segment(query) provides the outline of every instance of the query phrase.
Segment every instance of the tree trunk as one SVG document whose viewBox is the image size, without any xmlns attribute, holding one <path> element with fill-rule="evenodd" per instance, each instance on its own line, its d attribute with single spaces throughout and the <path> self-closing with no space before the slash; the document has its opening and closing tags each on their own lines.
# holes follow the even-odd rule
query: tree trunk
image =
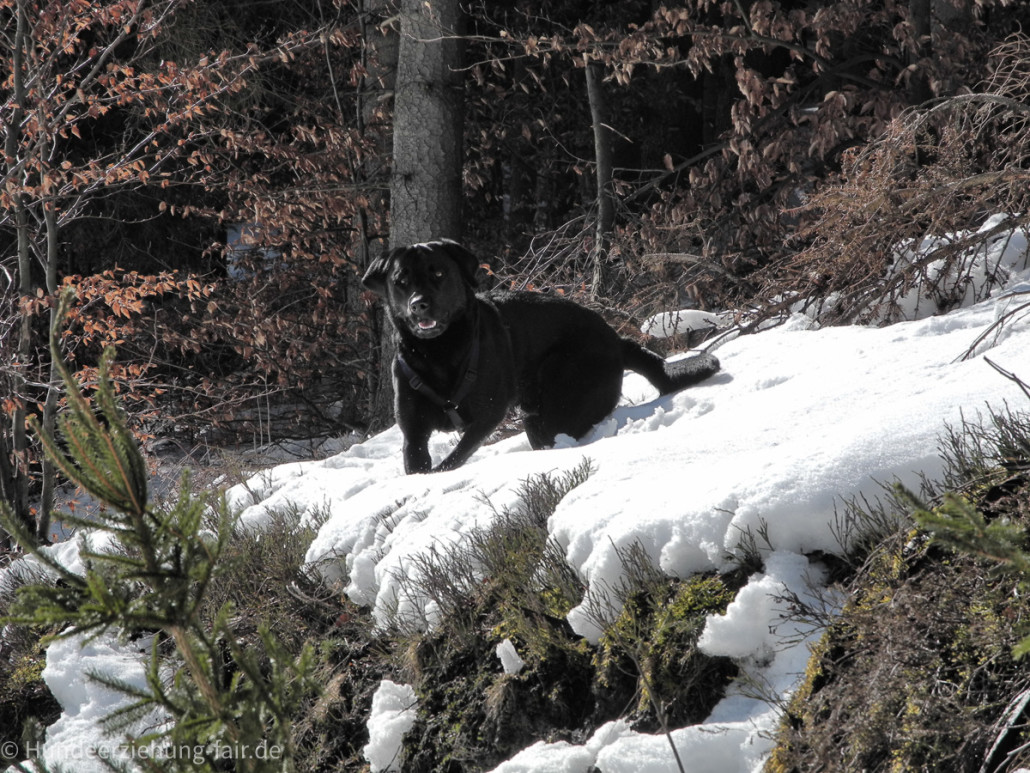
<svg viewBox="0 0 1030 773">
<path fill-rule="evenodd" d="M 461 71 L 461 45 L 457 35 L 461 14 L 458 0 L 402 0 L 400 8 L 400 35 L 394 93 L 393 138 L 393 167 L 390 189 L 390 247 L 396 247 L 442 237 L 460 240 L 462 233 L 461 211 L 462 185 L 463 78 Z M 393 388 L 389 374 L 394 352 L 388 324 L 382 324 L 381 377 L 370 420 L 374 427 L 392 423 Z"/>
<path fill-rule="evenodd" d="M 398 53 L 398 37 L 395 26 L 387 21 L 399 15 L 397 0 L 356 0 L 362 39 L 361 64 L 364 74 L 357 85 L 355 124 L 360 136 L 371 132 L 376 142 L 375 150 L 382 157 L 390 156 L 389 137 L 382 130 L 382 104 L 394 93 Z M 384 213 L 389 208 L 387 196 L 381 185 L 380 161 L 376 159 L 367 162 L 362 168 L 361 183 L 368 183 L 368 205 L 359 209 L 354 227 L 359 235 L 358 256 L 361 268 L 365 269 L 384 247 L 386 239 Z"/>
<path fill-rule="evenodd" d="M 10 504 L 16 517 L 24 523 L 30 533 L 33 528 L 29 504 L 28 469 L 28 437 L 26 429 L 25 386 L 24 368 L 28 367 L 33 347 L 31 320 L 27 314 L 21 314 L 16 353 L 18 361 L 13 370 L 14 397 L 18 404 L 12 414 L 10 450 L 12 458 L 9 468 L 10 480 L 5 483 L 10 492 Z M 12 83 L 15 105 L 6 128 L 5 152 L 9 165 L 16 166 L 21 155 L 18 150 L 21 123 L 24 117 L 25 91 L 24 57 L 28 36 L 25 1 L 19 0 L 16 7 L 17 19 L 12 55 Z M 24 202 L 24 195 L 19 193 L 13 197 L 15 213 L 18 277 L 18 292 L 22 297 L 31 296 L 34 289 L 31 276 L 31 257 L 28 215 Z M 9 178 L 20 173 L 11 167 L 8 174 Z"/>
<path fill-rule="evenodd" d="M 615 218 L 612 184 L 613 177 L 610 129 L 606 122 L 606 108 L 602 86 L 603 64 L 592 60 L 585 68 L 588 99 L 590 107 L 594 142 L 597 194 L 597 215 L 593 261 L 593 277 L 591 295 L 595 299 L 609 294 L 611 281 L 609 259 L 610 240 Z"/>
<path fill-rule="evenodd" d="M 909 11 L 912 28 L 916 43 L 916 50 L 915 55 L 917 59 L 929 57 L 933 54 L 932 37 L 932 14 L 933 0 L 909 0 Z M 914 74 L 909 86 L 910 102 L 914 105 L 919 105 L 927 101 L 933 96 L 926 73 L 920 70 Z"/>
<path fill-rule="evenodd" d="M 15 497 L 14 486 L 16 472 L 11 462 L 13 455 L 9 440 L 7 428 L 3 426 L 0 430 L 0 496 L 5 502 L 12 503 Z M 4 529 L 0 529 L 0 549 L 13 547 L 13 541 Z"/>
<path fill-rule="evenodd" d="M 391 182 L 390 227 L 390 245 L 394 247 L 441 237 L 461 239 L 462 155 L 463 104 L 460 41 L 456 36 L 461 14 L 458 0 L 401 0 L 401 25 L 394 105 L 393 138 L 393 170 Z"/>
<path fill-rule="evenodd" d="M 49 543 L 51 516 L 55 501 L 57 469 L 51 459 L 44 455 L 42 462 L 42 486 L 40 506 L 36 518 L 36 539 L 39 544 Z M 59 236 L 56 212 L 52 203 L 44 204 L 44 215 L 46 231 L 47 247 L 46 281 L 48 294 L 56 300 L 58 289 L 57 275 L 58 243 Z M 57 363 L 52 360 L 50 364 L 48 389 L 42 416 L 42 430 L 50 437 L 54 437 L 58 399 L 58 376 Z M 50 309 L 50 328 L 52 335 L 56 335 L 57 312 L 56 303 Z"/>
<path fill-rule="evenodd" d="M 399 15 L 396 0 L 357 0 L 362 33 L 362 66 L 367 75 L 359 84 L 356 121 L 359 133 L 363 135 L 368 129 L 374 132 L 381 157 L 389 157 L 391 149 L 385 146 L 389 138 L 378 131 L 381 106 L 394 91 L 398 52 L 398 36 L 395 26 L 384 22 Z M 389 323 L 380 310 L 369 313 L 371 337 L 378 342 L 380 367 L 372 368 L 365 398 L 364 412 L 375 428 L 392 424 L 392 388 L 389 364 L 394 353 L 389 348 Z M 368 164 L 368 207 L 362 207 L 357 214 L 358 259 L 363 272 L 370 264 L 386 248 L 385 213 L 389 208 L 387 195 L 380 185 L 379 166 L 377 162 Z"/>
</svg>

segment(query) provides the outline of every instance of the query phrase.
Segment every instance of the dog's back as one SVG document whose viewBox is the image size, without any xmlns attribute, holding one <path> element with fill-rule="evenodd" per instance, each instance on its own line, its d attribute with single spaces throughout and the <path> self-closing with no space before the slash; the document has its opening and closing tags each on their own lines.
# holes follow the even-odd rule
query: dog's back
<svg viewBox="0 0 1030 773">
<path fill-rule="evenodd" d="M 721 365 L 714 356 L 704 353 L 672 363 L 667 363 L 659 356 L 630 339 L 619 336 L 598 313 L 556 295 L 531 292 L 492 292 L 479 296 L 497 308 L 508 329 L 519 370 L 535 364 L 552 349 L 567 350 L 575 353 L 577 359 L 583 360 L 592 357 L 608 362 L 618 359 L 620 371 L 628 369 L 643 375 L 663 394 L 671 393 L 700 382 L 718 371 Z"/>
<path fill-rule="evenodd" d="M 521 366 L 531 365 L 555 347 L 619 349 L 619 337 L 599 314 L 562 297 L 546 293 L 495 291 L 478 296 L 497 309 L 511 339 L 514 354 Z"/>
</svg>

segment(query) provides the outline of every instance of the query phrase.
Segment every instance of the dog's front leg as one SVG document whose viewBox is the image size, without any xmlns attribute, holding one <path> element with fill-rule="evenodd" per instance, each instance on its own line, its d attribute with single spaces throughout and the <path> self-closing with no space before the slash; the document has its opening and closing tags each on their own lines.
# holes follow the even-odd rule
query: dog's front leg
<svg viewBox="0 0 1030 773">
<path fill-rule="evenodd" d="M 404 379 L 399 366 L 395 360 L 393 367 L 395 398 L 395 415 L 403 436 L 402 458 L 406 474 L 426 473 L 431 471 L 432 461 L 429 449 L 429 441 L 433 431 L 433 405 L 409 386 L 408 380 Z"/>
<path fill-rule="evenodd" d="M 462 465 L 482 444 L 496 427 L 498 423 L 489 422 L 472 424 L 466 428 L 458 443 L 448 456 L 443 459 L 432 471 L 437 472 L 452 470 Z"/>
<path fill-rule="evenodd" d="M 432 463 L 431 456 L 428 447 L 428 439 L 424 439 L 420 442 L 412 442 L 406 439 L 403 448 L 403 455 L 405 474 L 426 473 L 431 471 Z"/>
<path fill-rule="evenodd" d="M 425 473 L 430 472 L 432 467 L 432 461 L 428 446 L 430 433 L 421 427 L 402 427 L 404 439 L 403 446 L 403 460 L 406 474 Z"/>
</svg>

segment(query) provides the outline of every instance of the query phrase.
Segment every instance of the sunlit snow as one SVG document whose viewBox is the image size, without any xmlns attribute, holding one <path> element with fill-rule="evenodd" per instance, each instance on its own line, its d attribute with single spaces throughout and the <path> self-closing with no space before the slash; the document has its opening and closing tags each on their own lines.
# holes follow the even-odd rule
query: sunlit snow
<svg viewBox="0 0 1030 773">
<path fill-rule="evenodd" d="M 660 398 L 641 377 L 627 375 L 622 403 L 612 417 L 581 442 L 566 440 L 553 450 L 532 451 L 524 434 L 481 448 L 464 467 L 443 474 L 404 476 L 396 427 L 326 460 L 284 465 L 265 471 L 229 493 L 246 523 L 261 524 L 270 511 L 288 502 L 313 519 L 327 516 L 306 558 L 329 576 L 341 579 L 351 600 L 370 607 L 381 624 L 397 619 L 415 627 L 432 626 L 438 611 L 403 582 L 418 555 L 433 547 L 443 551 L 514 503 L 520 483 L 530 476 L 571 470 L 589 458 L 596 472 L 562 501 L 547 526 L 582 579 L 595 591 L 617 584 L 622 571 L 620 550 L 638 544 L 664 572 L 677 576 L 725 568 L 743 533 L 764 531 L 771 545 L 762 571 L 753 575 L 724 615 L 709 618 L 700 643 L 706 651 L 736 659 L 750 687 L 733 687 L 704 723 L 671 732 L 677 752 L 696 770 L 749 771 L 760 768 L 778 718 L 777 702 L 790 694 L 804 668 L 815 631 L 788 617 L 786 595 L 817 593 L 825 578 L 818 553 L 839 551 L 845 538 L 838 514 L 843 497 L 877 497 L 893 479 L 917 487 L 921 473 L 933 478 L 942 470 L 937 448 L 943 430 L 992 407 L 1026 408 L 1027 396 L 987 363 L 987 359 L 1030 380 L 1030 278 L 1026 235 L 1018 232 L 978 259 L 1008 280 L 992 297 L 941 316 L 924 316 L 916 303 L 911 320 L 884 327 L 820 328 L 801 313 L 759 334 L 723 340 L 715 351 L 724 368 L 716 377 L 678 394 Z M 535 743 L 496 769 L 505 773 L 540 771 L 653 773 L 678 770 L 667 736 L 640 734 L 619 721 L 600 728 L 585 745 Z M 86 650 L 75 656 L 66 644 L 50 646 L 47 659 L 71 660 L 62 668 L 80 673 L 95 666 Z M 574 630 L 593 641 L 600 632 L 590 614 L 581 606 L 568 616 Z M 78 692 L 58 691 L 65 711 L 59 726 L 80 709 Z M 442 459 L 455 436 L 436 435 L 433 458 Z M 386 729 L 370 751 L 396 748 Z M 402 726 L 381 724 L 383 707 L 370 718 L 370 728 Z M 400 695 L 398 686 L 383 688 L 385 697 Z"/>
</svg>

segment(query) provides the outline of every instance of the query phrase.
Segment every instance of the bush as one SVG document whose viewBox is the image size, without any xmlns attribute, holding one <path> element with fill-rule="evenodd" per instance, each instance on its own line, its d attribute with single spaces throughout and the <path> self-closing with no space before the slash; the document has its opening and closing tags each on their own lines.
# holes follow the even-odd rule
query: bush
<svg viewBox="0 0 1030 773">
<path fill-rule="evenodd" d="M 243 754 L 235 761 L 237 771 L 292 770 L 295 751 L 291 732 L 292 718 L 305 697 L 315 692 L 312 647 L 305 646 L 294 656 L 262 621 L 250 639 L 261 646 L 251 649 L 238 629 L 233 603 L 224 601 L 213 614 L 205 615 L 210 590 L 220 574 L 234 534 L 234 520 L 223 503 L 193 494 L 185 478 L 176 501 L 159 507 L 149 504 L 147 468 L 117 403 L 108 373 L 111 350 L 102 357 L 94 409 L 60 359 L 55 340 L 50 345 L 67 389 L 69 411 L 60 418 L 62 442 L 40 432 L 47 453 L 66 476 L 108 507 L 89 522 L 67 514 L 63 520 L 84 530 L 78 554 L 86 570 L 79 576 L 35 546 L 31 535 L 6 506 L 0 507 L 4 527 L 58 579 L 55 584 L 29 583 L 18 589 L 7 621 L 53 629 L 61 636 L 97 636 L 110 630 L 126 638 L 153 637 L 145 687 L 124 683 L 116 675 L 93 674 L 90 678 L 124 694 L 129 701 L 104 721 L 109 732 L 119 732 L 135 721 L 146 717 L 159 729 L 130 741 L 137 749 L 161 750 L 186 747 L 203 751 L 184 760 L 174 754 L 162 760 L 161 770 L 219 770 L 219 749 L 277 749 L 275 761 Z M 108 538 L 108 548 L 95 548 L 98 538 Z M 145 766 L 159 769 L 156 760 L 141 760 Z"/>
<path fill-rule="evenodd" d="M 968 295 L 979 301 L 1004 279 L 1004 271 L 973 265 L 984 258 L 997 241 L 1030 224 L 1027 213 L 1030 202 L 1030 145 L 1027 141 L 1030 118 L 1030 37 L 1015 33 L 988 56 L 989 75 L 973 90 L 906 111 L 890 122 L 880 138 L 847 155 L 835 185 L 827 185 L 809 197 L 803 209 L 810 225 L 799 235 L 808 247 L 760 272 L 764 282 L 759 296 L 785 305 L 801 298 L 814 305 L 823 322 L 889 322 L 904 318 L 904 297 L 917 285 L 923 296 L 933 298 L 932 312 L 947 311 Z"/>
<path fill-rule="evenodd" d="M 1027 529 L 1030 524 L 1030 423 L 1027 415 L 1004 412 L 949 432 L 942 446 L 946 481 L 923 491 L 928 503 L 900 489 L 894 498 L 896 530 L 867 552 L 865 561 L 847 584 L 848 601 L 813 653 L 804 681 L 787 708 L 775 750 L 767 767 L 769 771 L 825 770 L 990 771 L 1014 769 L 1030 761 L 1023 742 L 1025 698 L 1030 682 L 1020 658 L 1027 650 L 1023 621 L 1030 613 L 1026 591 Z"/>
</svg>

